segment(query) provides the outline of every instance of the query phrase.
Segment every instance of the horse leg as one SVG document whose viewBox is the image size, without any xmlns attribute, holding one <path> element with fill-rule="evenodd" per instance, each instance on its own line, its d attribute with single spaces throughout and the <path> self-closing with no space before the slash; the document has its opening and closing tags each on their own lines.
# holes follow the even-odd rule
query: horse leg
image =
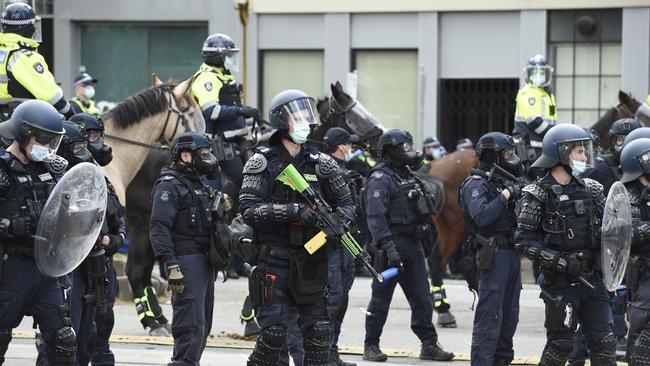
<svg viewBox="0 0 650 366">
<path fill-rule="evenodd" d="M 433 247 L 430 255 L 428 256 L 427 261 L 428 262 L 431 282 L 431 295 L 434 309 L 438 314 L 438 318 L 437 325 L 446 328 L 454 328 L 457 326 L 455 318 L 450 311 L 450 302 L 446 294 L 446 290 L 443 280 L 443 274 L 446 268 L 442 265 L 440 246 L 440 238 L 437 234 L 437 227 L 434 225 L 432 232 L 435 245 Z"/>
</svg>

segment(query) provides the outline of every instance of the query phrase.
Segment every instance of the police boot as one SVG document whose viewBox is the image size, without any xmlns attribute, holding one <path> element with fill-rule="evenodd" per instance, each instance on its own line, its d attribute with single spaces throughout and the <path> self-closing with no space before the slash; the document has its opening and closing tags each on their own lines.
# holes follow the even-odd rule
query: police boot
<svg viewBox="0 0 650 366">
<path fill-rule="evenodd" d="M 455 328 L 457 327 L 456 320 L 453 314 L 449 311 L 445 312 L 443 312 L 438 315 L 437 325 L 444 328 Z"/>
<path fill-rule="evenodd" d="M 366 344 L 365 343 L 364 348 L 363 360 L 374 361 L 379 362 L 386 361 L 387 359 L 387 355 L 381 351 L 378 344 Z"/>
<path fill-rule="evenodd" d="M 338 358 L 338 359 L 329 361 L 329 366 L 356 366 L 356 363 L 343 361 L 342 359 Z"/>
<path fill-rule="evenodd" d="M 419 358 L 425 360 L 448 361 L 453 359 L 454 355 L 453 353 L 443 350 L 441 346 L 437 341 L 436 337 L 432 337 L 423 341 L 421 350 Z"/>
<path fill-rule="evenodd" d="M 590 349 L 590 360 L 592 366 L 616 366 L 616 337 L 610 333 L 602 339 L 594 344 Z"/>
<path fill-rule="evenodd" d="M 513 359 L 508 358 L 495 356 L 494 360 L 493 361 L 493 366 L 508 366 L 511 364 L 512 360 Z"/>
<path fill-rule="evenodd" d="M 573 343 L 572 339 L 558 339 L 556 340 L 548 340 L 542 354 L 540 358 L 539 366 L 565 366 L 568 356 L 571 351 L 573 347 Z"/>
</svg>

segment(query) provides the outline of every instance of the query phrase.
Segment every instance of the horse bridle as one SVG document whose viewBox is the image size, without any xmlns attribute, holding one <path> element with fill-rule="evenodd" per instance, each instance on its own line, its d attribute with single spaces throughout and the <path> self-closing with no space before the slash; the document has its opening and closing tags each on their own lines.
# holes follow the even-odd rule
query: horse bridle
<svg viewBox="0 0 650 366">
<path fill-rule="evenodd" d="M 185 114 L 189 109 L 191 105 L 191 101 L 186 93 L 183 98 L 187 103 L 187 107 L 180 109 L 180 104 L 173 91 L 169 91 L 169 100 L 167 113 L 163 127 L 160 134 L 156 140 L 159 144 L 149 144 L 134 140 L 109 134 L 105 134 L 105 136 L 110 138 L 130 144 L 163 151 L 170 150 L 171 142 L 165 136 L 165 132 L 169 123 L 172 113 L 177 114 L 176 123 L 172 135 L 172 137 L 176 135 L 178 128 L 181 123 L 186 130 L 190 130 L 189 126 L 189 122 Z"/>
</svg>

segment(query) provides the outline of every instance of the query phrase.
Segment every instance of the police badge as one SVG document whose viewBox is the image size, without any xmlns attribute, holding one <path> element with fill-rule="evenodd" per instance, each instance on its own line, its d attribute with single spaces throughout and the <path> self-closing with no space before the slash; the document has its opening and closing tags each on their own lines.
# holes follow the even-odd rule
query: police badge
<svg viewBox="0 0 650 366">
<path fill-rule="evenodd" d="M 38 62 L 34 64 L 33 67 L 35 70 L 37 72 L 41 74 L 44 72 L 44 66 L 39 62 Z"/>
<path fill-rule="evenodd" d="M 204 86 L 207 91 L 211 91 L 213 88 L 212 83 L 210 82 L 206 82 L 204 85 Z"/>
</svg>

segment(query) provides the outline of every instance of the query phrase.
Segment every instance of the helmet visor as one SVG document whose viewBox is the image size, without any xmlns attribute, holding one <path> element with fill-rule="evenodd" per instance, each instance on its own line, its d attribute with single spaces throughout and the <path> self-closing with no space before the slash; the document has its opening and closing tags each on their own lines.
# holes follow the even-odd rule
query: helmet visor
<svg viewBox="0 0 650 366">
<path fill-rule="evenodd" d="M 593 167 L 593 144 L 591 139 L 581 139 L 579 140 L 564 141 L 557 143 L 558 153 L 559 159 L 561 164 L 569 166 L 573 165 L 575 161 L 585 163 L 589 167 Z"/>
<path fill-rule="evenodd" d="M 300 98 L 281 105 L 272 111 L 273 116 L 288 125 L 286 126 L 294 126 L 303 124 L 307 124 L 311 126 L 320 124 L 320 122 L 314 99 L 310 98 Z"/>
<path fill-rule="evenodd" d="M 553 68 L 547 65 L 545 66 L 536 66 L 530 65 L 525 68 L 527 82 L 531 83 L 539 87 L 543 87 L 549 85 L 551 81 L 552 77 Z"/>
</svg>

